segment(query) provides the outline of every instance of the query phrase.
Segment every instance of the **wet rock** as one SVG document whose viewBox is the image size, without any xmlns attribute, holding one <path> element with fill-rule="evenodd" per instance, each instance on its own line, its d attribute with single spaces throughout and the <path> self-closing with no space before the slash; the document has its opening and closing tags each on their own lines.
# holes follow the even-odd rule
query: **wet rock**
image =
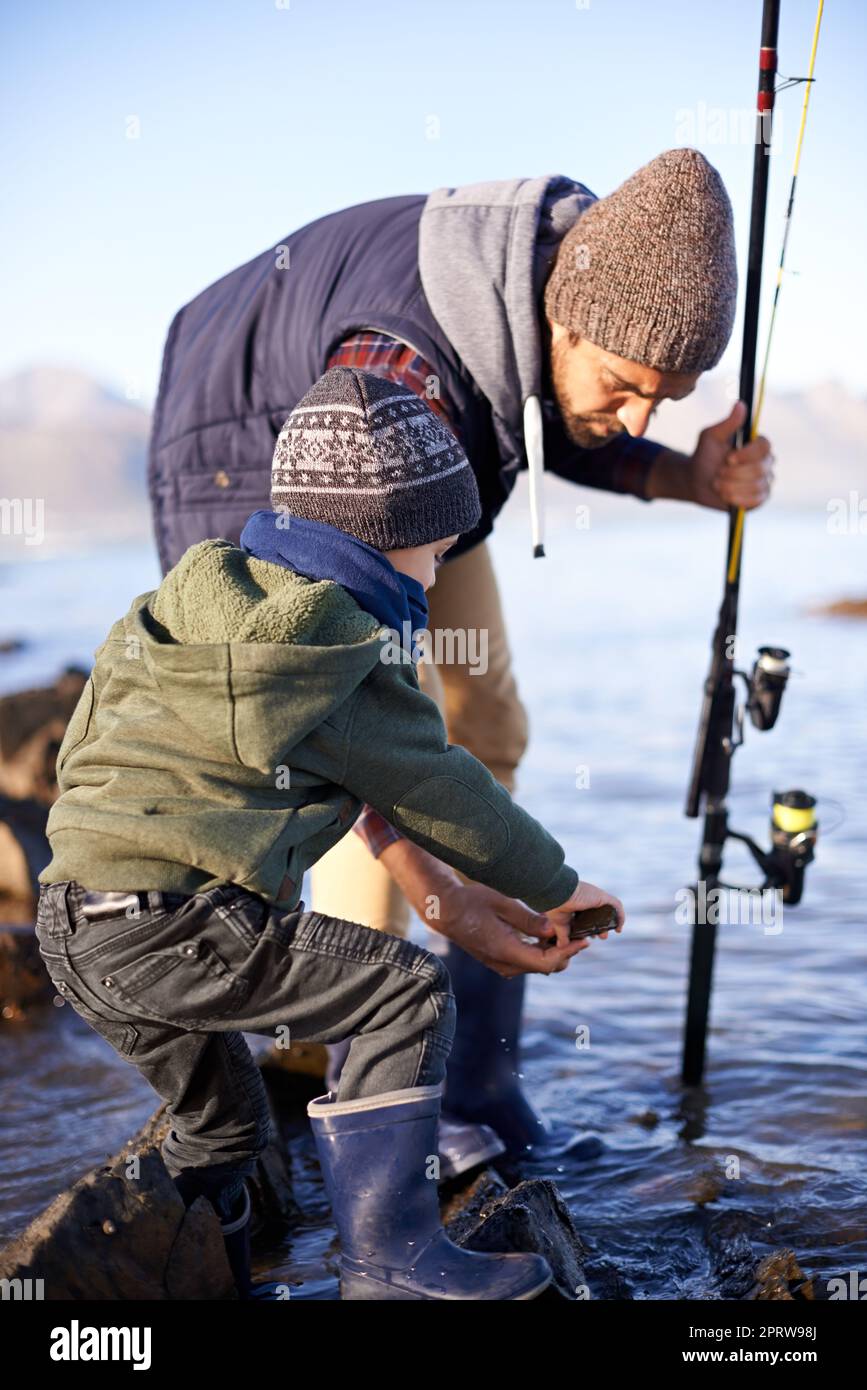
<svg viewBox="0 0 867 1390">
<path fill-rule="evenodd" d="M 755 1284 L 752 1290 L 746 1295 L 747 1299 L 759 1301 L 772 1300 L 814 1300 L 815 1296 L 811 1278 L 806 1275 L 799 1265 L 796 1255 L 790 1248 L 784 1248 L 762 1259 L 755 1272 Z"/>
<path fill-rule="evenodd" d="M 56 797 L 56 755 L 68 723 L 87 680 L 87 672 L 78 667 L 70 667 L 60 674 L 52 686 L 0 696 L 0 792 L 12 798 L 30 798 L 49 806 Z"/>
<path fill-rule="evenodd" d="M 233 1299 L 235 1294 L 215 1211 L 203 1197 L 185 1211 L 159 1152 L 170 1122 L 162 1105 L 134 1138 L 105 1165 L 88 1172 L 46 1208 L 23 1233 L 0 1252 L 0 1278 L 44 1279 L 46 1299 L 142 1300 Z M 535 1180 L 510 1188 L 494 1170 L 485 1169 L 441 1187 L 442 1218 L 451 1238 L 468 1249 L 491 1251 L 525 1251 L 543 1254 L 553 1269 L 554 1281 L 541 1297 L 553 1301 L 631 1297 L 628 1285 L 604 1259 L 588 1264 L 589 1254 L 553 1181 Z M 271 1109 L 273 1137 L 249 1181 L 253 1213 L 252 1242 L 269 1249 L 292 1228 L 312 1218 L 296 1204 L 285 1135 L 306 1127 L 306 1099 L 321 1092 L 322 1049 L 296 1043 L 297 1050 L 271 1049 L 261 1063 Z M 284 1282 L 302 1284 L 285 1265 L 285 1251 L 280 1276 Z M 257 1277 L 274 1277 L 261 1267 Z"/>
<path fill-rule="evenodd" d="M 630 1117 L 631 1122 L 649 1130 L 656 1128 L 660 1122 L 660 1118 L 657 1112 L 649 1108 L 635 1116 Z"/>
<path fill-rule="evenodd" d="M 222 1300 L 236 1297 L 217 1215 L 206 1198 L 199 1198 L 186 1210 L 163 1162 L 159 1147 L 170 1123 L 162 1106 L 147 1124 L 107 1165 L 91 1170 L 53 1201 L 22 1234 L 0 1251 L 0 1279 L 44 1279 L 44 1298 L 62 1300 Z M 297 1216 L 287 1166 L 279 1146 L 274 1141 L 262 1155 L 249 1182 L 253 1212 L 252 1238 L 282 1234 L 289 1219 Z"/>
<path fill-rule="evenodd" d="M 729 1211 L 713 1214 L 707 1232 L 707 1240 L 718 1297 L 735 1300 L 810 1299 L 814 1298 L 811 1281 L 801 1269 L 792 1250 L 784 1248 L 758 1261 L 749 1238 L 749 1218 L 742 1213 Z"/>
<path fill-rule="evenodd" d="M 309 1101 L 325 1092 L 324 1076 L 327 1059 L 326 1048 L 322 1045 L 296 1041 L 290 1048 L 272 1047 L 258 1060 L 273 1105 L 278 1133 L 284 1146 L 290 1145 L 301 1136 L 310 1134 L 306 1108 Z"/>
<path fill-rule="evenodd" d="M 702 1167 L 690 1175 L 686 1185 L 685 1195 L 688 1200 L 699 1206 L 715 1201 L 722 1195 L 728 1183 L 726 1176 L 719 1164 L 712 1162 Z"/>
<path fill-rule="evenodd" d="M 832 603 L 815 607 L 809 611 L 813 614 L 867 620 L 867 599 L 859 599 L 849 598 L 838 600 Z"/>
<path fill-rule="evenodd" d="M 211 1204 L 201 1196 L 186 1210 L 176 1239 L 169 1252 L 164 1275 L 165 1298 L 174 1301 L 187 1300 L 191 1298 L 220 1300 L 236 1297 L 235 1291 L 217 1218 Z"/>
<path fill-rule="evenodd" d="M 7 1021 L 21 1018 L 30 1007 L 48 1003 L 54 998 L 55 991 L 38 950 L 38 942 L 32 926 L 0 926 L 0 1018 Z"/>
<path fill-rule="evenodd" d="M 459 1244 L 478 1227 L 484 1208 L 510 1190 L 508 1186 L 492 1169 L 486 1168 L 467 1179 L 467 1175 L 461 1175 L 440 1186 L 440 1213 L 443 1224 L 448 1230 L 450 1238 Z"/>
<path fill-rule="evenodd" d="M 44 1297 L 49 1300 L 165 1300 L 175 1297 L 228 1298 L 233 1286 L 216 1214 L 202 1197 L 187 1212 L 156 1150 L 149 1150 L 139 1156 L 132 1178 L 126 1153 L 106 1167 L 90 1171 L 57 1198 L 31 1223 L 27 1230 L 0 1253 L 0 1277 L 8 1279 L 28 1278 L 44 1280 Z"/>
<path fill-rule="evenodd" d="M 588 1258 L 584 1264 L 592 1296 L 595 1300 L 618 1301 L 626 1301 L 634 1298 L 634 1287 L 626 1277 L 606 1258 Z"/>
<path fill-rule="evenodd" d="M 285 1233 L 287 1225 L 299 1219 L 301 1214 L 293 1196 L 290 1171 L 283 1148 L 279 1141 L 278 1118 L 270 1091 L 268 1096 L 272 1130 L 272 1139 L 257 1161 L 256 1170 L 247 1180 L 251 1198 L 252 1214 L 251 1234 L 254 1240 L 278 1238 Z M 136 1137 L 128 1142 L 118 1158 L 143 1153 L 153 1148 L 160 1157 L 162 1143 L 168 1133 L 169 1121 L 165 1106 L 160 1106 Z"/>
<path fill-rule="evenodd" d="M 306 1075 L 321 1081 L 325 1077 L 327 1062 L 327 1052 L 323 1043 L 293 1042 L 290 1047 L 272 1046 L 261 1060 L 262 1067 L 272 1069 L 277 1072 Z"/>
<path fill-rule="evenodd" d="M 755 1284 L 756 1261 L 751 1244 L 745 1233 L 737 1232 L 728 1235 L 721 1235 L 714 1247 L 712 1261 L 716 1291 L 721 1299 L 746 1299 Z"/>
<path fill-rule="evenodd" d="M 492 1196 L 487 1174 L 478 1179 L 474 1196 L 447 1226 L 449 1237 L 466 1249 L 489 1252 L 508 1251 L 531 1252 L 543 1255 L 551 1266 L 554 1277 L 552 1285 L 543 1296 L 574 1301 L 588 1297 L 590 1292 L 584 1267 L 589 1251 L 576 1229 L 571 1216 L 555 1184 L 547 1179 L 526 1181 L 505 1192 L 494 1190 Z"/>
<path fill-rule="evenodd" d="M 716 1159 L 705 1160 L 697 1158 L 694 1165 L 692 1158 L 682 1161 L 674 1170 L 655 1173 L 647 1179 L 636 1183 L 632 1190 L 634 1195 L 647 1204 L 692 1203 L 700 1208 L 718 1199 L 727 1187 L 728 1181 L 722 1166 Z"/>
<path fill-rule="evenodd" d="M 0 696 L 0 922 L 33 922 L 38 889 L 37 876 L 50 860 L 50 848 L 45 832 L 48 811 L 57 797 L 56 759 L 66 728 L 87 680 L 87 671 L 71 666 L 61 673 L 52 686 Z"/>
<path fill-rule="evenodd" d="M 31 799 L 14 799 L 0 793 L 0 921 L 19 924 L 30 923 L 34 920 L 39 888 L 38 875 L 49 861 L 52 854 L 46 832 L 48 808 Z"/>
</svg>

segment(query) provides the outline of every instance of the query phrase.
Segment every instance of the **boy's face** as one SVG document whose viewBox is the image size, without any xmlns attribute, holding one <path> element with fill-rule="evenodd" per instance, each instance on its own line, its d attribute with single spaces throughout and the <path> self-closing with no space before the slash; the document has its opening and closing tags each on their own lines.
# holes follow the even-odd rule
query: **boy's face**
<svg viewBox="0 0 867 1390">
<path fill-rule="evenodd" d="M 460 539 L 457 534 L 419 546 L 396 549 L 382 552 L 385 556 L 398 571 L 416 579 L 426 591 L 434 585 L 436 576 L 436 569 L 445 553 Z"/>
</svg>

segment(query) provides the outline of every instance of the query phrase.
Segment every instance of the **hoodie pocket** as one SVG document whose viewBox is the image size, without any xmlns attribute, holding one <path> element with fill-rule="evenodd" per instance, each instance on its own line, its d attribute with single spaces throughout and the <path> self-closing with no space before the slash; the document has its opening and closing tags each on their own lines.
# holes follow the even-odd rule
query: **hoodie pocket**
<svg viewBox="0 0 867 1390">
<path fill-rule="evenodd" d="M 251 982 L 233 972 L 213 947 L 203 938 L 184 941 L 164 950 L 149 953 L 103 977 L 100 983 L 109 996 L 118 1000 L 131 1012 L 177 1025 L 195 1028 L 230 1017 L 242 1007 L 250 991 Z"/>
</svg>

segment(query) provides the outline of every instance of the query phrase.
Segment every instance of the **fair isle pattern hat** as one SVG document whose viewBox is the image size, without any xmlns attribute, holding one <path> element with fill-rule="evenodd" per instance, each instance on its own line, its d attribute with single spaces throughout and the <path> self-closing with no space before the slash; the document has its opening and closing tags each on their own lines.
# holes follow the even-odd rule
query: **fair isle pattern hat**
<svg viewBox="0 0 867 1390">
<path fill-rule="evenodd" d="M 418 395 L 403 385 L 353 367 L 336 366 L 326 371 L 301 399 L 282 426 L 272 459 L 271 509 L 334 526 L 381 550 L 411 547 L 474 529 L 482 516 L 476 477 L 458 440 Z"/>
</svg>

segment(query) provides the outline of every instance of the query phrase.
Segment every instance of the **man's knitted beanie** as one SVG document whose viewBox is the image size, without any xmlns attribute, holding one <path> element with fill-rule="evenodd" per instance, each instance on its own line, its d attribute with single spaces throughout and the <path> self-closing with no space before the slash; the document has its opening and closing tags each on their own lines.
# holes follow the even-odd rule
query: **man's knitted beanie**
<svg viewBox="0 0 867 1390">
<path fill-rule="evenodd" d="M 381 550 L 412 547 L 474 529 L 482 515 L 475 475 L 456 437 L 419 396 L 405 386 L 353 367 L 336 366 L 326 371 L 295 406 L 279 433 L 272 461 L 271 507 L 296 516 L 327 523 Z"/>
<path fill-rule="evenodd" d="M 676 148 L 665 152 L 646 164 L 609 195 L 592 203 L 563 238 L 545 290 L 545 308 L 550 318 L 611 353 L 662 372 L 705 372 L 717 364 L 730 338 L 734 320 L 737 284 L 732 208 L 719 173 L 696 149 Z"/>
</svg>

